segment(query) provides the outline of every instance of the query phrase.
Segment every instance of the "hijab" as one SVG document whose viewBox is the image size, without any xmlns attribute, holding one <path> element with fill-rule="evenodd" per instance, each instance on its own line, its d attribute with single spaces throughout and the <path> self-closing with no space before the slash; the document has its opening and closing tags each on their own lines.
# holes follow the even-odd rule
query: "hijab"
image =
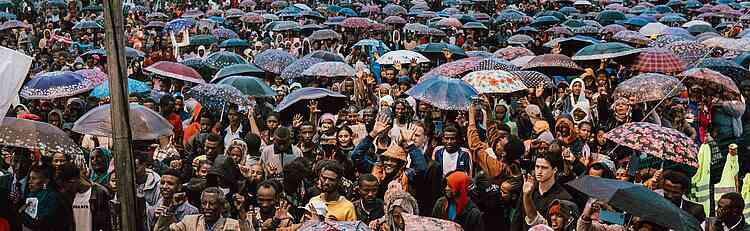
<svg viewBox="0 0 750 231">
<path fill-rule="evenodd" d="M 583 101 L 573 105 L 573 109 L 571 112 L 571 116 L 573 120 L 573 121 L 576 125 L 581 123 L 582 122 L 591 122 L 591 115 L 589 103 L 587 101 Z M 583 111 L 586 114 L 584 118 L 580 119 L 576 119 L 575 111 L 579 110 Z"/>
<path fill-rule="evenodd" d="M 248 150 L 248 146 L 246 142 L 245 143 L 242 139 L 236 138 L 238 139 L 233 139 L 230 143 L 229 147 L 226 149 L 224 155 L 229 156 L 230 152 L 233 148 L 239 148 L 241 152 L 241 154 L 240 163 L 236 163 L 234 164 L 240 165 L 244 165 L 246 161 L 247 158 L 246 158 Z"/>
<path fill-rule="evenodd" d="M 450 203 L 455 203 L 456 213 L 456 217 L 459 217 L 462 211 L 467 205 L 469 201 L 468 193 L 468 189 L 471 182 L 471 178 L 463 171 L 455 171 L 450 173 L 446 178 L 447 185 L 454 191 L 455 195 L 451 202 L 446 203 L 443 209 L 445 210 L 445 215 L 444 219 L 448 219 L 448 211 Z"/>
<path fill-rule="evenodd" d="M 93 182 L 101 184 L 107 184 L 109 179 L 110 173 L 109 169 L 108 169 L 103 173 L 98 173 L 91 168 L 92 169 L 90 179 Z M 108 149 L 99 147 L 93 150 L 94 152 L 98 151 L 105 159 L 105 163 L 110 164 L 112 158 L 111 153 Z"/>
<path fill-rule="evenodd" d="M 585 86 L 585 82 L 580 78 L 577 78 L 572 81 L 570 85 L 568 86 L 570 91 L 571 91 L 570 96 L 571 105 L 575 106 L 576 105 L 584 102 L 588 103 L 588 99 L 587 101 L 585 94 L 586 96 L 585 90 L 586 90 Z M 572 92 L 573 88 L 573 87 L 576 83 L 580 83 L 581 87 L 578 97 L 576 99 L 574 93 Z"/>
</svg>

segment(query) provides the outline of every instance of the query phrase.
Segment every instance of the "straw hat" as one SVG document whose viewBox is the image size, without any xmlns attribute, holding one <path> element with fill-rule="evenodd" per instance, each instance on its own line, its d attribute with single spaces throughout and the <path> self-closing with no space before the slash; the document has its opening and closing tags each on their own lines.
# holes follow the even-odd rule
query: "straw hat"
<svg viewBox="0 0 750 231">
<path fill-rule="evenodd" d="M 401 147 L 397 145 L 393 144 L 391 144 L 388 148 L 383 154 L 383 156 L 391 158 L 398 159 L 403 161 L 407 161 L 407 154 L 405 150 Z"/>
</svg>

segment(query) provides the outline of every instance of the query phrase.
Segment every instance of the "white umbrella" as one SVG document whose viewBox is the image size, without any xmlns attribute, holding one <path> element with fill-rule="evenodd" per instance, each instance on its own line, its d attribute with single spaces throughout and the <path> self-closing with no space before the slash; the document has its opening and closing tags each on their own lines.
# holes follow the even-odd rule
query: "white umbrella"
<svg viewBox="0 0 750 231">
<path fill-rule="evenodd" d="M 377 61 L 379 64 L 383 64 L 388 65 L 397 63 L 402 64 L 406 64 L 410 63 L 412 59 L 416 59 L 416 62 L 419 63 L 430 62 L 430 60 L 421 54 L 413 51 L 405 50 L 399 50 L 395 51 L 391 51 L 381 56 Z"/>
<path fill-rule="evenodd" d="M 304 71 L 303 71 L 302 75 L 309 76 L 338 77 L 353 77 L 356 73 L 355 69 L 348 64 L 341 62 L 320 62 L 322 63 L 317 63 L 311 66 Z"/>
<path fill-rule="evenodd" d="M 656 22 L 658 23 L 649 23 L 642 27 L 639 31 L 642 34 L 646 36 L 651 36 L 661 34 L 661 32 L 669 27 L 661 23 Z"/>
<path fill-rule="evenodd" d="M 509 62 L 514 65 L 519 67 L 524 65 L 526 64 L 532 59 L 537 56 L 523 56 L 516 58 L 510 61 Z"/>
<path fill-rule="evenodd" d="M 682 25 L 683 28 L 687 28 L 694 25 L 707 25 L 711 26 L 711 24 L 705 21 L 699 20 L 694 20 L 687 22 L 683 24 Z"/>
<path fill-rule="evenodd" d="M 132 140 L 155 140 L 162 136 L 173 134 L 173 128 L 169 121 L 164 118 L 158 113 L 144 106 L 133 103 L 129 104 L 129 118 L 131 126 Z M 91 110 L 79 118 L 74 124 L 71 130 L 78 133 L 97 136 L 112 137 L 112 123 L 110 113 L 110 103 L 97 107 Z"/>
</svg>

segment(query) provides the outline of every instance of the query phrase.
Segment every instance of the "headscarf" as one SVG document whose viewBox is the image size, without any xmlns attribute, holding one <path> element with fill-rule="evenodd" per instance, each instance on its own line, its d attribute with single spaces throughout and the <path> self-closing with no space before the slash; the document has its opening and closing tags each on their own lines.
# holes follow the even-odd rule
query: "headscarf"
<svg viewBox="0 0 750 231">
<path fill-rule="evenodd" d="M 511 114 L 510 116 L 511 107 L 505 102 L 506 101 L 501 99 L 496 102 L 495 105 L 493 112 L 492 111 L 493 119 L 496 120 L 498 116 L 498 115 L 495 114 L 496 110 L 497 107 L 502 106 L 506 108 L 503 118 L 503 119 L 502 123 L 505 124 L 510 127 L 511 131 L 509 132 L 513 135 L 518 135 L 516 123 L 511 120 Z"/>
<path fill-rule="evenodd" d="M 630 100 L 626 98 L 622 97 L 616 99 L 612 105 L 611 108 L 612 113 L 613 111 L 614 117 L 615 119 L 621 122 L 626 122 L 630 116 L 632 108 L 631 105 Z M 627 113 L 623 114 L 618 114 L 616 108 L 620 105 L 624 105 L 628 107 Z"/>
<path fill-rule="evenodd" d="M 456 216 L 458 217 L 469 202 L 468 192 L 468 188 L 471 182 L 471 178 L 463 171 L 455 171 L 450 173 L 446 178 L 447 185 L 453 190 L 456 195 L 452 199 L 455 204 L 456 208 Z M 446 203 L 444 207 L 445 215 L 444 219 L 448 219 L 448 211 L 450 202 Z"/>
<path fill-rule="evenodd" d="M 399 230 L 396 225 L 395 220 L 391 212 L 397 207 L 402 208 L 402 217 L 405 214 L 410 214 L 415 215 L 419 213 L 418 208 L 418 204 L 415 198 L 406 192 L 402 189 L 400 184 L 392 182 L 389 186 L 385 194 L 384 199 L 384 206 L 385 216 L 381 219 L 384 219 L 384 223 L 392 230 Z M 403 219 L 405 223 L 409 222 L 407 219 Z"/>
<path fill-rule="evenodd" d="M 109 167 L 103 174 L 98 173 L 92 168 L 90 169 L 92 169 L 90 177 L 90 181 L 101 184 L 106 184 L 109 179 L 110 175 Z M 97 151 L 105 158 L 105 162 L 109 166 L 110 163 L 112 158 L 111 153 L 108 149 L 99 147 L 97 147 L 91 152 L 97 152 Z"/>
<path fill-rule="evenodd" d="M 318 123 L 318 127 L 322 127 L 322 125 L 323 121 L 327 120 L 331 120 L 335 127 L 336 121 L 336 119 L 334 115 L 330 113 L 325 113 L 319 118 Z"/>
<path fill-rule="evenodd" d="M 534 124 L 543 118 L 542 115 L 540 107 L 534 104 L 528 104 L 525 110 L 529 117 L 533 125 Z"/>
<path fill-rule="evenodd" d="M 583 102 L 589 103 L 588 102 L 587 98 L 586 100 L 585 87 L 585 82 L 580 78 L 575 78 L 568 87 L 571 92 L 570 95 L 571 105 L 575 106 Z M 581 87 L 578 98 L 574 99 L 573 87 L 577 82 L 580 83 Z"/>
<path fill-rule="evenodd" d="M 573 109 L 571 112 L 571 116 L 573 120 L 573 121 L 576 125 L 581 123 L 582 122 L 591 122 L 591 115 L 589 103 L 587 101 L 583 101 L 573 105 Z M 579 120 L 576 119 L 575 112 L 577 110 L 582 110 L 586 115 L 585 117 Z"/>
<path fill-rule="evenodd" d="M 248 150 L 247 144 L 242 139 L 236 138 L 231 141 L 229 146 L 225 151 L 224 155 L 229 156 L 230 152 L 233 148 L 239 148 L 241 152 L 240 163 L 235 163 L 238 165 L 244 165 L 245 163 L 246 158 Z"/>
<path fill-rule="evenodd" d="M 394 102 L 393 97 L 389 96 L 391 95 L 387 95 L 380 98 L 378 107 L 380 107 L 382 104 L 384 102 L 388 104 L 388 107 L 392 107 Z"/>
</svg>

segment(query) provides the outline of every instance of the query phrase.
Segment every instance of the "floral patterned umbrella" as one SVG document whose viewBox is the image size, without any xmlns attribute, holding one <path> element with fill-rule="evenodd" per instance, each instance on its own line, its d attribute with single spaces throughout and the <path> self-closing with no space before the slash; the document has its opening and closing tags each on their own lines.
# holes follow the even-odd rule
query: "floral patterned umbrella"
<svg viewBox="0 0 750 231">
<path fill-rule="evenodd" d="M 495 51 L 495 53 L 496 57 L 507 60 L 512 60 L 519 57 L 524 56 L 534 56 L 534 53 L 530 50 L 526 48 L 522 47 L 506 47 Z"/>
<path fill-rule="evenodd" d="M 558 54 L 544 54 L 533 58 L 521 68 L 524 70 L 531 70 L 541 72 L 550 75 L 576 75 L 581 73 L 584 70 L 579 66 L 569 57 L 564 55 Z"/>
<path fill-rule="evenodd" d="M 205 83 L 201 76 L 197 71 L 192 68 L 182 64 L 174 62 L 166 61 L 159 61 L 145 68 L 144 70 L 158 75 L 180 80 L 196 83 Z"/>
<path fill-rule="evenodd" d="M 209 54 L 204 61 L 207 66 L 213 69 L 218 70 L 222 69 L 224 67 L 230 66 L 236 64 L 246 64 L 247 62 L 242 56 L 233 52 L 227 51 L 220 51 Z"/>
<path fill-rule="evenodd" d="M 212 33 L 217 39 L 222 40 L 232 39 L 239 38 L 238 34 L 233 31 L 232 30 L 221 27 L 213 30 Z"/>
<path fill-rule="evenodd" d="M 187 18 L 178 18 L 180 19 L 175 19 L 170 21 L 166 23 L 163 29 L 163 31 L 168 33 L 172 32 L 174 33 L 187 29 L 191 27 L 195 24 L 195 20 Z"/>
<path fill-rule="evenodd" d="M 350 17 L 345 19 L 338 25 L 346 28 L 357 29 L 366 29 L 369 27 L 370 23 L 369 19 L 365 18 L 357 17 Z"/>
<path fill-rule="evenodd" d="M 403 7 L 402 6 L 390 3 L 385 6 L 384 6 L 382 10 L 383 14 L 390 16 L 403 15 L 407 14 L 407 10 Z"/>
<path fill-rule="evenodd" d="M 81 76 L 92 81 L 94 85 L 97 85 L 102 83 L 108 79 L 108 75 L 100 70 L 95 68 L 91 68 L 93 69 L 84 69 L 75 71 L 74 73 L 81 75 Z"/>
<path fill-rule="evenodd" d="M 428 31 L 429 29 L 429 27 L 425 25 L 418 23 L 408 23 L 404 25 L 404 30 L 413 32 L 417 32 Z"/>
<path fill-rule="evenodd" d="M 447 27 L 460 28 L 464 25 L 456 18 L 444 18 L 436 22 L 436 25 L 442 27 Z"/>
<path fill-rule="evenodd" d="M 517 79 L 509 72 L 501 70 L 487 70 L 483 71 L 474 71 L 461 78 L 477 90 L 480 94 L 505 94 L 525 90 L 527 89 L 526 85 L 521 81 Z"/>
<path fill-rule="evenodd" d="M 556 26 L 549 29 L 545 30 L 545 32 L 554 34 L 555 35 L 569 37 L 574 35 L 574 34 L 571 30 L 566 27 L 558 26 Z"/>
<path fill-rule="evenodd" d="M 670 50 L 684 63 L 689 66 L 694 65 L 696 61 L 709 54 L 711 49 L 697 41 L 676 41 L 665 46 L 665 48 Z"/>
<path fill-rule="evenodd" d="M 693 140 L 677 130 L 671 128 L 661 127 L 655 124 L 644 122 L 636 122 L 632 123 L 627 123 L 616 128 L 605 134 L 606 138 L 620 145 L 626 146 L 637 151 L 639 151 L 664 159 L 696 167 L 698 166 L 697 157 L 697 147 Z"/>
<path fill-rule="evenodd" d="M 746 39 L 738 39 L 719 37 L 713 37 L 715 38 L 710 38 L 701 42 L 709 47 L 718 47 L 729 50 L 742 52 L 746 51 L 750 51 L 750 40 Z"/>
<path fill-rule="evenodd" d="M 23 148 L 34 149 L 44 149 L 43 155 L 50 156 L 55 153 L 62 153 L 70 155 L 76 155 L 83 156 L 83 151 L 79 145 L 73 140 L 61 129 L 50 124 L 46 123 L 12 117 L 5 117 L 0 124 L 0 145 Z"/>
<path fill-rule="evenodd" d="M 171 124 L 158 113 L 144 106 L 132 102 L 129 106 L 129 118 L 131 129 L 132 139 L 137 140 L 154 140 L 160 137 L 173 134 L 173 128 Z M 92 109 L 78 119 L 74 124 L 71 130 L 78 133 L 106 137 L 112 137 L 112 123 L 111 119 L 110 104 L 105 104 Z"/>
<path fill-rule="evenodd" d="M 442 64 L 437 67 L 432 69 L 423 76 L 427 76 L 425 77 L 434 76 L 460 77 L 464 74 L 468 72 L 473 70 L 478 64 L 481 59 L 473 58 L 465 58 L 454 61 Z M 420 82 L 424 78 L 420 78 Z"/>
<path fill-rule="evenodd" d="M 308 76 L 336 77 L 353 77 L 356 73 L 355 69 L 348 64 L 341 62 L 322 62 L 309 66 L 301 75 Z"/>
<path fill-rule="evenodd" d="M 636 59 L 632 67 L 634 70 L 642 72 L 650 72 L 668 74 L 678 72 L 685 70 L 685 65 L 674 53 L 667 49 L 659 48 L 646 48 L 648 49 L 643 49 Z"/>
<path fill-rule="evenodd" d="M 284 69 L 298 59 L 289 53 L 285 51 L 274 49 L 269 49 L 262 52 L 255 57 L 254 61 L 255 65 L 268 72 L 276 74 L 281 74 Z"/>
<path fill-rule="evenodd" d="M 19 94 L 22 97 L 26 99 L 52 99 L 73 96 L 91 90 L 96 86 L 93 81 L 83 77 L 82 75 L 68 71 L 57 71 L 55 72 L 46 72 L 37 74 L 23 86 Z"/>
<path fill-rule="evenodd" d="M 248 99 L 243 95 L 241 91 L 231 85 L 219 84 L 202 84 L 193 87 L 185 94 L 199 101 L 202 106 L 218 111 L 223 111 L 227 109 L 230 104 L 234 104 L 242 106 L 249 105 Z"/>
<path fill-rule="evenodd" d="M 380 64 L 391 65 L 396 63 L 405 64 L 410 63 L 413 58 L 419 63 L 430 62 L 425 56 L 419 53 L 413 51 L 405 50 L 398 50 L 396 51 L 391 51 L 384 54 L 376 61 Z"/>
<path fill-rule="evenodd" d="M 360 13 L 367 14 L 379 14 L 381 10 L 379 6 L 377 5 L 366 5 L 361 8 Z"/>
<path fill-rule="evenodd" d="M 283 69 L 280 74 L 281 77 L 289 82 L 300 81 L 306 82 L 307 80 L 301 73 L 313 65 L 321 62 L 325 62 L 325 60 L 315 57 L 303 57 L 303 58 L 296 60 L 292 63 Z"/>
<path fill-rule="evenodd" d="M 542 73 L 534 71 L 511 71 L 511 73 L 515 79 L 520 80 L 526 87 L 531 88 L 552 88 L 555 86 L 553 80 L 548 76 Z"/>
<path fill-rule="evenodd" d="M 674 77 L 666 75 L 654 73 L 644 73 L 624 81 L 622 83 L 618 84 L 613 94 L 613 98 L 623 98 L 621 97 L 632 99 L 631 97 L 635 98 L 635 103 L 654 101 L 676 96 L 686 89 L 680 80 Z"/>
<path fill-rule="evenodd" d="M 405 92 L 408 95 L 413 97 L 418 100 L 424 101 L 435 107 L 445 110 L 467 110 L 473 97 L 475 97 L 480 93 L 470 85 L 464 81 L 459 79 L 455 79 L 447 77 L 438 76 L 436 77 L 429 78 L 419 83 Z"/>
<path fill-rule="evenodd" d="M 259 24 L 264 22 L 265 20 L 263 16 L 259 14 L 251 12 L 247 12 L 249 13 L 246 13 L 241 17 L 240 18 L 241 21 L 247 23 L 252 23 Z"/>
<path fill-rule="evenodd" d="M 702 87 L 706 90 L 711 89 L 713 93 L 718 94 L 724 100 L 740 100 L 740 91 L 738 87 L 732 79 L 716 71 L 706 68 L 692 68 L 680 74 L 680 76 L 686 76 L 685 83 L 689 86 L 697 85 Z"/>
</svg>

